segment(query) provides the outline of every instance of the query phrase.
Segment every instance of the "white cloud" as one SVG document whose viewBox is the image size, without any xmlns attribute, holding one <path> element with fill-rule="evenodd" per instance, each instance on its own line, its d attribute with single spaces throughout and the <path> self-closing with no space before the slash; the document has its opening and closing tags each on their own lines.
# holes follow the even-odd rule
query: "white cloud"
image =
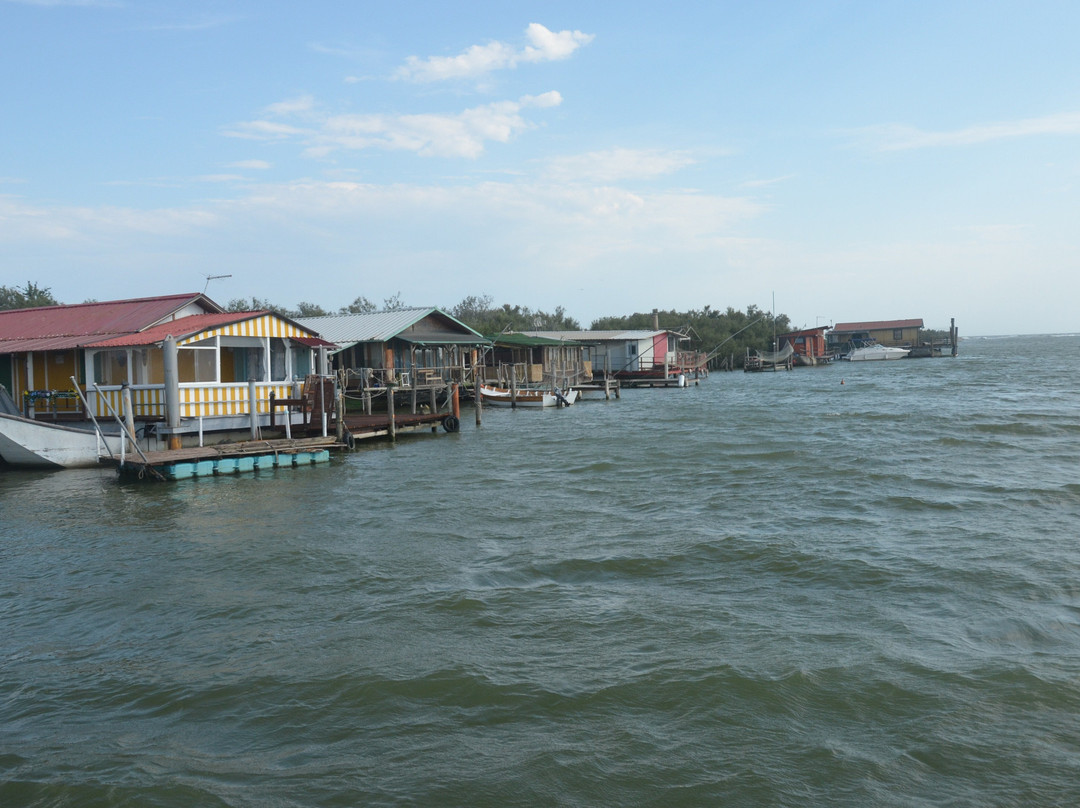
<svg viewBox="0 0 1080 808">
<path fill-rule="evenodd" d="M 76 243 L 91 249 L 121 249 L 125 239 L 136 234 L 155 238 L 190 237 L 219 221 L 215 212 L 203 209 L 177 209 L 143 210 L 111 206 L 91 207 L 64 206 L 60 207 L 33 206 L 13 197 L 0 197 L 0 243 L 33 243 L 44 249 L 51 243 L 64 242 Z"/>
<path fill-rule="evenodd" d="M 306 95 L 273 104 L 267 106 L 264 111 L 267 115 L 282 117 L 310 111 L 314 108 L 315 104 L 313 97 Z"/>
<path fill-rule="evenodd" d="M 521 113 L 526 108 L 547 108 L 559 105 L 563 99 L 558 92 L 553 91 L 534 96 L 523 96 L 517 101 L 497 102 L 468 109 L 456 114 L 374 114 L 336 115 L 314 120 L 314 104 L 309 98 L 272 105 L 267 109 L 277 116 L 299 115 L 312 121 L 309 128 L 300 128 L 275 121 L 261 120 L 241 123 L 226 131 L 228 136 L 266 140 L 297 139 L 304 143 L 308 156 L 323 157 L 337 150 L 358 150 L 372 148 L 412 151 L 422 156 L 434 156 L 475 158 L 482 154 L 488 142 L 507 142 L 515 135 L 533 126 Z"/>
<path fill-rule="evenodd" d="M 594 35 L 568 30 L 553 32 L 538 23 L 530 23 L 525 32 L 529 44 L 519 47 L 496 41 L 483 45 L 473 45 L 458 55 L 449 57 L 434 56 L 424 59 L 414 56 L 407 57 L 406 64 L 395 72 L 395 78 L 419 82 L 428 82 L 464 78 L 474 78 L 496 70 L 514 68 L 519 64 L 567 59 L 580 47 L 589 43 L 594 39 Z"/>
<path fill-rule="evenodd" d="M 751 180 L 742 183 L 742 187 L 747 188 L 767 187 L 773 185 L 782 183 L 794 178 L 797 175 L 791 174 L 770 178 Z"/>
<path fill-rule="evenodd" d="M 272 167 L 268 161 L 254 159 L 252 160 L 239 161 L 228 164 L 227 167 L 240 169 L 261 170 L 266 170 Z"/>
<path fill-rule="evenodd" d="M 629 179 L 649 179 L 670 174 L 696 162 L 687 152 L 655 150 L 613 149 L 555 158 L 548 162 L 547 173 L 551 178 L 560 181 L 588 181 L 608 183 Z"/>
<path fill-rule="evenodd" d="M 984 124 L 951 131 L 934 132 L 900 124 L 891 124 L 867 127 L 849 132 L 868 148 L 880 151 L 894 151 L 936 147 L 966 146 L 998 140 L 1024 137 L 1054 135 L 1080 135 L 1080 113 L 1064 113 L 1048 116 Z"/>
<path fill-rule="evenodd" d="M 242 175 L 232 174 L 212 174 L 208 175 L 202 175 L 195 178 L 197 181 L 204 182 L 219 183 L 243 181 L 245 179 Z"/>
<path fill-rule="evenodd" d="M 278 140 L 301 136 L 310 135 L 312 131 L 285 124 L 263 120 L 238 123 L 233 128 L 225 130 L 224 134 L 231 137 L 260 140 Z"/>
</svg>

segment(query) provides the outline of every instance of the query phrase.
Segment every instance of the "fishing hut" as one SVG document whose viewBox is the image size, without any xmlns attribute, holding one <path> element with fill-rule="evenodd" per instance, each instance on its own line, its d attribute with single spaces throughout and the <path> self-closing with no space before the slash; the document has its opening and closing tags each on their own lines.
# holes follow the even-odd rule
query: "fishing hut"
<svg viewBox="0 0 1080 808">
<path fill-rule="evenodd" d="M 268 425 L 270 397 L 291 397 L 306 376 L 318 371 L 330 343 L 290 319 L 268 311 L 228 312 L 201 293 L 44 307 L 0 312 L 0 374 L 11 389 L 24 390 L 24 415 L 27 419 L 57 421 L 89 428 L 98 421 L 127 420 L 143 449 L 155 450 L 202 444 L 208 434 L 218 440 Z"/>
<path fill-rule="evenodd" d="M 483 351 L 478 381 L 491 386 L 513 390 L 576 390 L 593 381 L 592 365 L 585 357 L 587 346 L 579 341 L 515 332 L 506 332 L 489 336 L 490 346 Z"/>
<path fill-rule="evenodd" d="M 691 338 L 679 332 L 659 328 L 652 330 L 562 331 L 529 331 L 524 334 L 581 343 L 585 348 L 583 356 L 591 370 L 593 382 L 610 377 L 622 387 L 684 387 L 692 382 L 696 384 L 707 375 L 706 358 L 703 353 L 680 347 Z"/>
<path fill-rule="evenodd" d="M 828 349 L 826 334 L 829 326 L 821 326 L 813 328 L 802 329 L 778 334 L 776 338 L 777 345 L 782 347 L 790 345 L 792 349 L 791 359 L 794 366 L 818 366 L 827 364 L 833 360 L 834 356 Z"/>
<path fill-rule="evenodd" d="M 480 354 L 491 342 L 449 314 L 435 307 L 414 307 L 381 312 L 302 318 L 298 321 L 335 345 L 328 353 L 332 368 L 338 375 L 345 402 L 345 417 L 367 416 L 368 420 L 380 413 L 436 416 L 440 410 L 449 410 L 454 392 L 472 386 Z"/>
<path fill-rule="evenodd" d="M 883 346 L 908 349 L 908 358 L 924 358 L 958 354 L 958 330 L 955 323 L 955 318 L 951 318 L 949 329 L 945 332 L 931 332 L 937 335 L 930 338 L 924 335 L 924 322 L 922 317 L 898 320 L 849 322 L 835 324 L 828 336 L 828 350 L 837 355 L 846 353 L 852 346 L 874 342 Z"/>
</svg>

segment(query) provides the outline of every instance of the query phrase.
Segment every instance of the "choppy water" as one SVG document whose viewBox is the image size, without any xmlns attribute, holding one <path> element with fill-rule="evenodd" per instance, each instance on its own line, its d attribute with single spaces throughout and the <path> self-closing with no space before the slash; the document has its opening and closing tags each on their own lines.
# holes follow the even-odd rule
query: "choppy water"
<svg viewBox="0 0 1080 808">
<path fill-rule="evenodd" d="M 619 402 L 586 401 L 566 411 L 487 410 L 479 431 L 466 410 L 462 433 L 418 436 L 369 447 L 325 467 L 163 485 L 119 483 L 109 471 L 0 474 L 0 806 L 702 806 L 1074 806 L 1080 786 L 1080 336 L 967 340 L 959 358 L 838 366 L 772 374 L 717 374 L 691 389 L 626 391 Z"/>
</svg>

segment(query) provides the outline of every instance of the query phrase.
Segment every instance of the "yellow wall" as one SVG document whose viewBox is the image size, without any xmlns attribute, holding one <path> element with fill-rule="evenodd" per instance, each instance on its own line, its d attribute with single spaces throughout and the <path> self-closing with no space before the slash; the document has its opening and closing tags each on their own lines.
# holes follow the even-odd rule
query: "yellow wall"
<svg viewBox="0 0 1080 808">
<path fill-rule="evenodd" d="M 874 338 L 879 343 L 886 346 L 905 345 L 916 345 L 919 338 L 919 328 L 905 328 L 900 330 L 902 331 L 902 337 L 898 340 L 894 338 L 894 329 L 878 329 L 869 331 L 870 336 Z"/>
</svg>

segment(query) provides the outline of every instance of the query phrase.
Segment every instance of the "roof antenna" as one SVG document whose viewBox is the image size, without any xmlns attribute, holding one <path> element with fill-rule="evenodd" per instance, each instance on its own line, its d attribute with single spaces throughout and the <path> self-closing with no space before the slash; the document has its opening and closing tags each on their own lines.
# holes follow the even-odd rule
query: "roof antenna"
<svg viewBox="0 0 1080 808">
<path fill-rule="evenodd" d="M 203 294 L 205 295 L 210 281 L 218 279 L 230 278 L 233 276 L 230 274 L 221 274 L 219 275 L 206 275 L 206 283 L 204 286 Z"/>
</svg>

